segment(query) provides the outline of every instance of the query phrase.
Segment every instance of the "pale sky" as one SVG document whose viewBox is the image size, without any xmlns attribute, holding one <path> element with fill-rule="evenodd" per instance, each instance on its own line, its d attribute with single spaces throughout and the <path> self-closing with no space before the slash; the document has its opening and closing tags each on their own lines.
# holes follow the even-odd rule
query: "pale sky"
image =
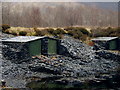
<svg viewBox="0 0 120 90">
<path fill-rule="evenodd" d="M 0 0 L 2 2 L 116 2 L 120 1 L 120 0 Z"/>
</svg>

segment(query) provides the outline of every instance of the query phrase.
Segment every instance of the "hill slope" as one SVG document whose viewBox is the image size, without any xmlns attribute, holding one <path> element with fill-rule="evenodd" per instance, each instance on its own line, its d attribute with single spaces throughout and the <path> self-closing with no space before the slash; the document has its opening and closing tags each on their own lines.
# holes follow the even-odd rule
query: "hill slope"
<svg viewBox="0 0 120 90">
<path fill-rule="evenodd" d="M 109 10 L 104 8 L 100 8 L 103 6 L 108 5 L 110 4 L 106 4 L 108 3 L 102 5 L 100 4 L 93 3 L 90 5 L 85 4 L 81 3 L 77 2 L 79 3 L 71 2 L 73 3 L 64 2 L 54 3 L 56 2 L 43 3 L 41 2 L 37 3 L 19 2 L 15 3 L 15 2 L 10 3 L 6 3 L 4 2 L 2 6 L 3 7 L 3 11 L 2 16 L 3 14 L 3 24 L 9 24 L 12 26 L 16 26 L 33 27 L 38 27 L 36 26 L 43 27 L 55 27 L 72 26 L 76 26 L 74 25 L 83 26 L 102 26 L 100 27 L 107 26 L 117 26 L 118 19 L 117 16 L 117 11 L 113 10 Z"/>
</svg>

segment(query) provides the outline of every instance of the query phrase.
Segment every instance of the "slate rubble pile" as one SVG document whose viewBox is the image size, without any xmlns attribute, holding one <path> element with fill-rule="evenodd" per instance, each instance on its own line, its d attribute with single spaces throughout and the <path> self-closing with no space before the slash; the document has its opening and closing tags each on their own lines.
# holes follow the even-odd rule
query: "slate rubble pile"
<svg viewBox="0 0 120 90">
<path fill-rule="evenodd" d="M 66 38 L 62 40 L 61 45 L 62 45 L 67 48 L 68 52 L 67 56 L 59 55 L 55 56 L 54 55 L 55 59 L 51 59 L 50 57 L 44 58 L 46 59 L 42 58 L 36 59 L 31 62 L 32 64 L 30 65 L 31 69 L 38 71 L 42 71 L 40 70 L 44 67 L 43 71 L 45 68 L 57 73 L 58 73 L 65 76 L 78 77 L 82 77 L 91 75 L 95 75 L 99 73 L 107 73 L 111 71 L 111 70 L 115 70 L 115 69 L 118 65 L 119 64 L 115 61 L 118 60 L 119 60 L 120 56 L 109 52 L 109 53 L 105 51 L 95 51 L 90 47 L 77 40 L 75 40 L 71 38 Z M 111 58 L 112 55 L 113 58 Z M 47 59 L 46 60 L 46 61 L 43 60 Z M 108 57 L 109 55 L 110 57 Z M 114 60 L 115 58 L 116 60 Z M 106 58 L 107 57 L 109 58 Z"/>
<path fill-rule="evenodd" d="M 12 81 L 7 84 L 10 85 L 17 87 L 25 86 L 26 83 L 25 80 L 26 77 L 30 77 L 34 76 L 39 77 L 46 77 L 54 75 L 60 75 L 65 78 L 70 77 L 74 78 L 79 80 L 79 78 L 84 78 L 91 79 L 91 77 L 94 78 L 98 75 L 102 73 L 104 74 L 108 73 L 108 77 L 110 77 L 110 74 L 114 72 L 119 65 L 118 60 L 120 59 L 120 55 L 111 52 L 103 51 L 97 51 L 93 50 L 93 47 L 88 46 L 80 41 L 69 37 L 65 37 L 65 38 L 61 40 L 61 51 L 65 52 L 63 54 L 65 55 L 61 55 L 47 56 L 49 57 L 43 56 L 39 56 L 32 58 L 28 61 L 27 61 L 17 64 L 14 63 L 9 60 L 7 60 L 3 58 L 2 63 L 2 75 L 3 79 L 7 80 L 12 79 L 16 81 L 19 77 L 19 82 L 14 83 L 14 85 Z"/>
</svg>

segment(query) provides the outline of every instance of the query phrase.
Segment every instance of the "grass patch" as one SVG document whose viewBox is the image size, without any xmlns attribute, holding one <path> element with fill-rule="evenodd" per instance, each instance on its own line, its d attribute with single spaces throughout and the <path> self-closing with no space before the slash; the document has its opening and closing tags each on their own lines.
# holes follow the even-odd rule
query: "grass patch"
<svg viewBox="0 0 120 90">
<path fill-rule="evenodd" d="M 111 37 L 116 36 L 120 37 L 120 27 L 114 28 L 110 27 L 106 28 L 97 28 L 89 30 L 85 29 L 87 28 L 79 27 L 73 27 L 57 28 L 45 28 L 35 27 L 31 28 L 19 27 L 10 27 L 6 25 L 5 24 L 6 29 L 5 27 L 6 30 L 4 30 L 4 33 L 11 34 L 17 36 L 15 35 L 19 36 L 17 35 L 24 36 L 55 36 L 61 39 L 62 37 L 63 39 L 64 35 L 68 35 L 74 37 L 72 38 L 78 39 L 84 42 L 89 43 L 88 40 L 88 38 L 101 37 L 109 37 L 109 36 Z M 91 42 L 90 45 L 92 44 Z"/>
</svg>

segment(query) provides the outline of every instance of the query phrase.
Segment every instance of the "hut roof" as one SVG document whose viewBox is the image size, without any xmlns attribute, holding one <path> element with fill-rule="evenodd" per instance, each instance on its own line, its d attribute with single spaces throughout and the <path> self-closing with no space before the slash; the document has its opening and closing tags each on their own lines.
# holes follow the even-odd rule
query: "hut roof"
<svg viewBox="0 0 120 90">
<path fill-rule="evenodd" d="M 2 39 L 1 41 L 6 42 L 27 42 L 39 39 L 46 37 L 44 36 L 40 37 L 34 36 L 19 36 L 15 37 L 6 39 Z"/>
<path fill-rule="evenodd" d="M 98 37 L 93 39 L 91 40 L 93 41 L 108 41 L 119 38 L 117 37 Z"/>
</svg>

